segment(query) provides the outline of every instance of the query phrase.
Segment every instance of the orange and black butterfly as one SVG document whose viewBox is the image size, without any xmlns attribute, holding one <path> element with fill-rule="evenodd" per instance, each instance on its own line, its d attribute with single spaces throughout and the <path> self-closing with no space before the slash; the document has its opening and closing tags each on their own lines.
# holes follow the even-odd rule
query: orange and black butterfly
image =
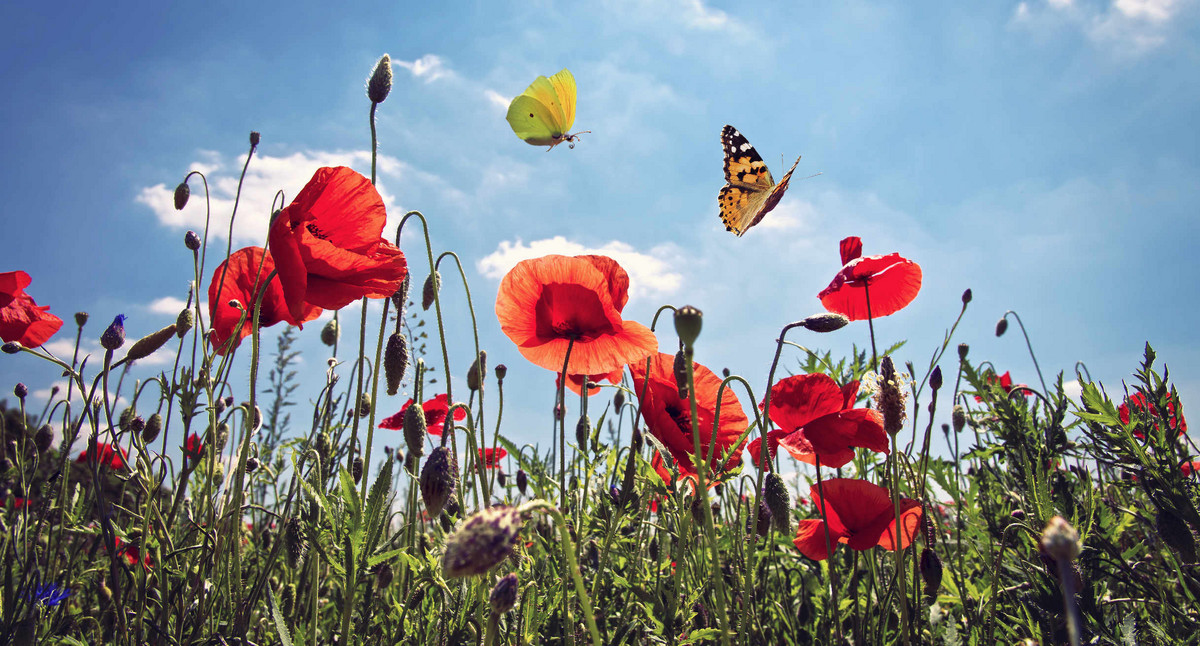
<svg viewBox="0 0 1200 646">
<path fill-rule="evenodd" d="M 720 216 L 727 229 L 740 237 L 750 228 L 755 225 L 778 204 L 788 187 L 789 181 L 799 161 L 800 156 L 780 181 L 776 183 L 761 156 L 737 129 L 725 124 L 721 137 L 724 154 L 724 168 L 726 183 L 719 193 Z"/>
</svg>

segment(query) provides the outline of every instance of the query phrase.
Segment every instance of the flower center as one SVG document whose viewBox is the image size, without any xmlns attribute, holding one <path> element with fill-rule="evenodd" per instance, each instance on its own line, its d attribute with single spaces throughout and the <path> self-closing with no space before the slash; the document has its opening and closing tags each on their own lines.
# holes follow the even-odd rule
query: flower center
<svg viewBox="0 0 1200 646">
<path fill-rule="evenodd" d="M 574 284 L 553 283 L 545 286 L 535 307 L 536 329 L 537 336 L 542 339 L 567 338 L 582 341 L 589 341 L 601 336 L 613 334 L 616 330 L 608 318 L 597 294 L 588 288 Z"/>
<path fill-rule="evenodd" d="M 315 224 L 310 222 L 304 226 L 309 232 L 311 234 L 319 239 L 323 240 L 327 240 L 327 235 Z"/>
</svg>

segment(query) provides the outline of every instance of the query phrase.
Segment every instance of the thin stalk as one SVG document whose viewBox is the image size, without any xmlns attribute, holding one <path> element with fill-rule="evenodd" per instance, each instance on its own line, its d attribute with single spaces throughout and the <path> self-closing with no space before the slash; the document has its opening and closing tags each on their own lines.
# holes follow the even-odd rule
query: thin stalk
<svg viewBox="0 0 1200 646">
<path fill-rule="evenodd" d="M 574 549 L 564 517 L 552 504 L 544 500 L 536 500 L 525 504 L 520 507 L 521 512 L 542 511 L 550 515 L 558 526 L 562 545 L 562 549 L 566 557 L 569 573 L 573 581 L 577 597 L 582 608 L 585 620 L 594 646 L 601 646 L 602 642 L 600 634 L 595 621 L 593 609 L 582 579 L 576 558 Z M 564 616 L 564 624 L 568 618 Z"/>
<path fill-rule="evenodd" d="M 1043 392 L 1049 392 L 1047 388 L 1041 371 L 1026 330 L 1018 314 L 1012 310 L 1007 310 L 1002 318 L 1003 319 L 1007 318 L 1010 313 L 1016 320 L 1021 329 L 1029 352 L 1039 377 L 1039 380 L 1042 386 Z"/>
<path fill-rule="evenodd" d="M 868 323 L 872 349 L 872 370 L 877 370 L 877 356 L 876 343 L 873 325 L 873 318 L 869 293 L 869 282 L 864 283 L 864 293 L 866 302 Z"/>
<path fill-rule="evenodd" d="M 819 509 L 824 529 L 825 544 L 830 577 L 832 606 L 830 615 L 835 626 L 839 645 L 845 644 L 841 622 L 838 617 L 840 609 L 839 596 L 839 580 L 835 565 L 833 547 L 827 517 L 827 505 L 823 491 L 823 479 L 821 473 L 820 455 L 816 455 L 816 470 L 818 493 L 821 499 Z"/>
</svg>

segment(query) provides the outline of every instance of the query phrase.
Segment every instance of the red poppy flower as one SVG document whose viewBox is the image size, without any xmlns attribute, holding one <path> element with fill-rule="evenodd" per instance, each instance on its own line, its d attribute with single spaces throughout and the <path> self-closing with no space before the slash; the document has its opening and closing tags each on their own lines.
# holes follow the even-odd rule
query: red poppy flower
<svg viewBox="0 0 1200 646">
<path fill-rule="evenodd" d="M 479 450 L 479 457 L 485 468 L 498 468 L 500 465 L 500 461 L 506 457 L 508 453 L 504 448 L 485 448 Z"/>
<path fill-rule="evenodd" d="M 277 268 L 270 252 L 259 247 L 246 247 L 233 252 L 226 262 L 222 262 L 214 271 L 208 291 L 208 306 L 212 330 L 210 339 L 216 352 L 222 355 L 239 346 L 241 339 L 251 333 L 252 309 L 263 282 Z M 261 302 L 259 318 L 260 329 L 283 322 L 296 326 L 315 318 L 321 313 L 321 308 L 305 305 L 301 310 L 299 318 L 294 318 L 288 308 L 279 280 L 273 280 L 267 286 Z M 245 320 L 236 332 L 236 339 L 227 346 L 242 316 L 242 312 L 229 304 L 232 299 L 238 301 L 246 311 Z"/>
<path fill-rule="evenodd" d="M 556 372 L 562 371 L 568 346 L 573 342 L 567 374 L 607 374 L 628 364 L 643 360 L 657 350 L 657 340 L 649 329 L 639 323 L 622 320 L 621 313 L 628 299 L 628 276 L 616 261 L 604 256 L 574 256 L 550 255 L 520 262 L 501 280 L 496 303 L 496 313 L 503 331 L 518 347 L 519 352 L 534 364 Z"/>
<path fill-rule="evenodd" d="M 320 168 L 292 203 L 281 211 L 272 224 L 269 235 L 269 245 L 275 260 L 286 303 L 294 318 L 299 320 L 308 306 L 336 310 L 359 298 L 384 298 L 396 293 L 407 273 L 407 265 L 402 251 L 381 237 L 386 218 L 384 202 L 368 179 L 348 168 Z"/>
<path fill-rule="evenodd" d="M 1129 396 L 1118 408 L 1120 421 L 1125 425 L 1129 425 L 1131 421 L 1131 406 L 1144 412 L 1154 419 L 1154 428 L 1157 429 L 1159 416 L 1157 407 L 1149 403 L 1145 395 L 1139 391 Z M 1180 412 L 1176 409 L 1177 398 L 1172 395 L 1168 395 L 1167 407 L 1168 419 L 1168 428 L 1177 430 L 1178 435 L 1184 435 L 1187 431 L 1186 421 Z M 1132 434 L 1139 439 L 1144 439 L 1143 430 L 1135 429 Z"/>
<path fill-rule="evenodd" d="M 1180 467 L 1182 472 L 1185 476 L 1191 476 L 1200 472 L 1200 461 L 1183 462 Z"/>
<path fill-rule="evenodd" d="M 648 375 L 643 361 L 630 364 L 635 393 L 641 398 L 640 405 L 641 414 L 651 432 L 670 452 L 680 473 L 681 480 L 696 478 L 696 469 L 691 459 L 694 448 L 689 400 L 680 398 L 674 375 L 674 354 L 658 353 L 652 358 Z M 708 455 L 712 445 L 712 460 L 709 470 L 730 470 L 741 463 L 744 445 L 734 445 L 748 426 L 748 420 L 732 388 L 726 388 L 722 393 L 719 425 L 714 438 L 713 430 L 716 417 L 717 393 L 722 380 L 710 370 L 695 362 L 693 368 L 697 407 L 697 423 L 702 454 Z M 671 476 L 657 453 L 651 463 L 664 481 L 669 483 Z M 721 459 L 728 454 L 723 464 Z"/>
<path fill-rule="evenodd" d="M 449 408 L 447 395 L 443 393 L 424 402 L 422 408 L 425 414 L 428 434 L 435 436 L 442 436 L 445 421 Z M 414 400 L 409 398 L 397 413 L 383 419 L 378 427 L 393 430 L 403 430 L 403 420 L 405 412 Z M 466 410 L 462 408 L 456 408 L 453 420 L 460 421 L 466 418 Z"/>
<path fill-rule="evenodd" d="M 842 240 L 840 246 L 843 267 L 827 288 L 820 292 L 819 297 L 822 303 L 829 311 L 843 314 L 851 320 L 862 320 L 890 315 L 908 305 L 917 295 L 921 287 L 922 273 L 919 265 L 894 253 L 885 255 L 861 256 L 861 240 L 857 237 L 849 237 Z M 871 305 L 868 313 L 868 297 Z"/>
<path fill-rule="evenodd" d="M 119 469 L 125 467 L 127 454 L 125 450 L 117 446 L 114 446 L 107 443 L 99 443 L 93 447 L 91 446 L 77 457 L 77 462 L 86 464 L 97 463 L 101 465 L 109 466 L 114 469 Z"/>
<path fill-rule="evenodd" d="M 141 559 L 143 568 L 147 570 L 153 565 L 152 560 L 149 554 L 142 557 L 140 553 L 140 548 L 135 544 L 124 544 L 120 537 L 114 537 L 114 547 L 118 555 L 123 556 L 130 565 L 137 564 Z"/>
<path fill-rule="evenodd" d="M 204 452 L 204 445 L 200 437 L 197 433 L 192 433 L 187 436 L 183 449 L 183 454 L 186 459 L 193 460 L 198 460 Z"/>
<path fill-rule="evenodd" d="M 897 532 L 896 516 L 889 490 L 862 480 L 836 478 L 823 482 L 824 498 L 820 497 L 817 485 L 810 486 L 810 496 L 819 509 L 824 506 L 831 542 L 845 543 L 852 549 L 862 551 L 878 546 L 889 550 L 894 549 L 894 538 Z M 826 521 L 818 519 L 801 520 L 794 544 L 808 558 L 819 561 L 828 558 L 825 540 Z M 900 504 L 900 549 L 908 548 L 918 531 L 922 515 L 921 502 L 901 497 Z"/>
<path fill-rule="evenodd" d="M 22 497 L 12 497 L 11 499 L 13 503 L 14 509 L 21 510 L 19 509 L 24 509 L 32 504 L 32 501 Z"/>
<path fill-rule="evenodd" d="M 888 436 L 884 430 L 882 416 L 878 410 L 854 408 L 859 385 L 857 381 L 852 381 L 841 387 L 829 376 L 819 373 L 787 377 L 772 386 L 769 418 L 780 428 L 767 434 L 772 458 L 780 445 L 796 459 L 811 464 L 816 464 L 819 457 L 820 465 L 838 469 L 854 458 L 854 447 L 861 447 L 885 454 L 889 452 Z M 758 463 L 758 446 L 752 448 L 752 458 Z"/>
<path fill-rule="evenodd" d="M 62 327 L 62 320 L 48 312 L 49 306 L 39 306 L 24 290 L 31 282 L 31 277 L 24 271 L 0 272 L 0 337 L 6 342 L 16 342 L 25 347 L 34 348 L 42 345 Z"/>
<path fill-rule="evenodd" d="M 986 376 L 986 383 L 999 385 L 1006 395 L 1007 395 L 1015 389 L 1021 389 L 1017 391 L 1027 398 L 1031 395 L 1024 384 L 1014 385 L 1009 371 L 1002 375 L 998 376 L 993 373 Z M 976 401 L 983 401 L 983 397 L 979 395 L 975 396 Z"/>
<path fill-rule="evenodd" d="M 589 396 L 593 395 L 600 391 L 598 384 L 602 381 L 607 381 L 614 384 L 620 383 L 623 373 L 623 369 L 618 369 L 609 373 L 592 375 L 584 375 L 572 374 L 568 375 L 566 388 L 578 395 L 582 394 L 582 388 L 585 383 L 590 382 L 597 384 L 590 389 Z M 556 379 L 555 383 L 557 389 L 560 379 L 556 374 Z"/>
</svg>

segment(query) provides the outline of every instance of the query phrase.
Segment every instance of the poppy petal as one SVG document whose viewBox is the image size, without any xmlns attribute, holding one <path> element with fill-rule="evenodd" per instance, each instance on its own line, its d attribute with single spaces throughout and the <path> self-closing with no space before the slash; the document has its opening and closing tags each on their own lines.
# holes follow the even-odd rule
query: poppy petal
<svg viewBox="0 0 1200 646">
<path fill-rule="evenodd" d="M 902 309 L 914 300 L 920 290 L 922 279 L 921 269 L 916 263 L 892 253 L 884 256 L 866 256 L 853 260 L 839 271 L 829 286 L 818 295 L 822 303 L 829 311 L 843 314 L 851 320 L 864 320 L 868 318 L 868 297 L 870 305 L 870 318 L 884 317 Z"/>
<path fill-rule="evenodd" d="M 818 519 L 799 520 L 797 533 L 793 543 L 803 555 L 813 560 L 818 561 L 827 559 L 829 555 L 827 548 L 825 532 L 826 523 Z M 830 542 L 836 544 L 841 536 L 835 535 L 831 531 Z"/>
</svg>

